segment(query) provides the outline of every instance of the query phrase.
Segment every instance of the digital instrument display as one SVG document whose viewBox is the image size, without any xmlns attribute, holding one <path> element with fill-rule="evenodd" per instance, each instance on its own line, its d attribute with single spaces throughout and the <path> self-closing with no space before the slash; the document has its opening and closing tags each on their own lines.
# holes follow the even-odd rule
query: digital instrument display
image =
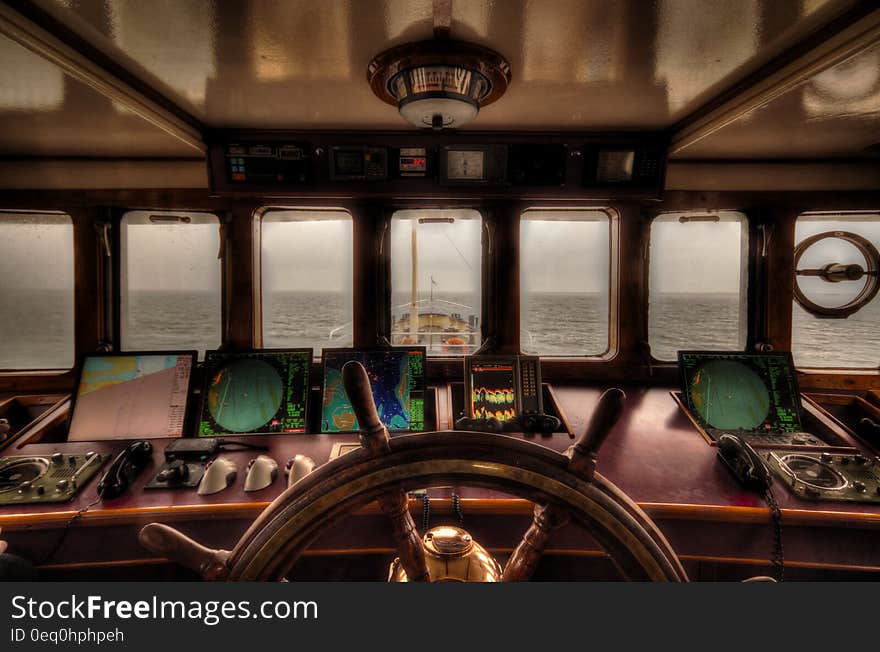
<svg viewBox="0 0 880 652">
<path fill-rule="evenodd" d="M 678 357 L 687 406 L 704 427 L 725 430 L 737 430 L 769 434 L 801 431 L 800 397 L 790 353 L 744 353 L 679 351 Z"/>
<path fill-rule="evenodd" d="M 208 351 L 206 358 L 201 417 L 198 432 L 202 438 L 230 434 L 306 433 L 310 367 L 313 353 L 312 349 L 291 349 L 241 352 Z"/>
<path fill-rule="evenodd" d="M 370 379 L 373 397 L 380 419 L 389 431 L 423 431 L 425 422 L 424 410 L 425 392 L 425 347 L 407 347 L 380 350 L 338 349 L 323 349 L 323 383 L 321 429 L 322 433 L 347 432 L 356 431 L 359 427 L 342 381 L 342 367 L 350 360 L 358 361 L 364 366 Z"/>
<path fill-rule="evenodd" d="M 482 360 L 472 357 L 467 364 L 468 416 L 473 419 L 487 419 L 494 418 L 503 423 L 517 418 L 519 414 L 517 397 L 518 389 L 516 362 L 514 358 L 503 360 Z"/>
<path fill-rule="evenodd" d="M 484 180 L 485 151 L 479 150 L 449 150 L 447 153 L 447 159 L 446 178 L 449 180 Z"/>
<path fill-rule="evenodd" d="M 596 180 L 600 183 L 617 183 L 631 181 L 633 178 L 635 155 L 635 150 L 601 150 L 598 152 L 597 163 Z"/>
<path fill-rule="evenodd" d="M 67 441 L 97 441 L 181 437 L 184 433 L 184 425 L 192 370 L 197 352 L 137 353 L 89 355 L 83 359 L 74 396 Z"/>
<path fill-rule="evenodd" d="M 425 148 L 401 148 L 399 155 L 399 173 L 401 177 L 422 177 L 426 176 L 427 170 L 427 153 Z"/>
<path fill-rule="evenodd" d="M 377 181 L 387 179 L 387 148 L 373 147 L 333 147 L 330 151 L 330 176 L 332 180 L 356 180 Z"/>
<path fill-rule="evenodd" d="M 311 180 L 309 161 L 311 149 L 307 143 L 287 143 L 285 144 L 231 144 L 225 147 L 225 157 L 229 182 L 234 185 L 247 184 L 271 185 L 284 184 L 293 184 L 300 185 Z"/>
<path fill-rule="evenodd" d="M 341 150 L 334 153 L 334 168 L 335 176 L 340 177 L 361 177 L 364 173 L 364 156 L 362 151 L 353 151 Z"/>
</svg>

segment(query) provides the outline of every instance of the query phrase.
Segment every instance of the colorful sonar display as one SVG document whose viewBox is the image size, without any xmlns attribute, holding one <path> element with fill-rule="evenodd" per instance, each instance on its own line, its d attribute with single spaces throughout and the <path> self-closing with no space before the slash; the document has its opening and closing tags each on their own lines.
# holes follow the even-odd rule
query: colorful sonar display
<svg viewBox="0 0 880 652">
<path fill-rule="evenodd" d="M 137 353 L 88 355 L 83 360 L 75 393 L 67 441 L 88 441 L 178 437 L 183 435 L 191 373 L 196 353 L 190 352 Z"/>
<path fill-rule="evenodd" d="M 312 349 L 294 349 L 290 350 L 267 350 L 244 352 L 208 352 L 206 357 L 202 410 L 198 436 L 209 437 L 230 434 L 255 434 L 302 433 L 306 432 L 310 366 L 313 353 Z"/>
<path fill-rule="evenodd" d="M 800 399 L 790 353 L 740 353 L 680 351 L 679 358 L 684 393 L 688 407 L 704 427 L 722 430 L 738 430 L 756 433 L 801 432 Z"/>
<path fill-rule="evenodd" d="M 356 431 L 359 427 L 343 385 L 341 372 L 344 364 L 353 359 L 364 365 L 370 379 L 373 396 L 380 419 L 389 431 L 420 431 L 424 429 L 425 347 L 406 347 L 408 348 L 377 350 L 323 349 L 323 386 L 321 431 L 325 433 Z"/>
<path fill-rule="evenodd" d="M 475 358 L 468 360 L 469 417 L 473 419 L 485 419 L 494 418 L 502 422 L 510 421 L 518 417 L 517 394 L 517 374 L 516 361 L 512 359 L 491 360 Z"/>
</svg>

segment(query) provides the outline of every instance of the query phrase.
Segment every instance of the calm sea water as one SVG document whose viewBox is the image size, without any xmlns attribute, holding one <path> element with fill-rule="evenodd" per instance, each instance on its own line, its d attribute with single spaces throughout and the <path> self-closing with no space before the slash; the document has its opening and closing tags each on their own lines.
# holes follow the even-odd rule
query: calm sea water
<svg viewBox="0 0 880 652">
<path fill-rule="evenodd" d="M 0 287 L 0 368 L 67 368 L 73 365 L 73 300 L 67 292 L 43 290 L 34 293 Z M 129 302 L 125 346 L 132 350 L 191 348 L 206 350 L 217 348 L 221 340 L 219 299 L 213 294 L 133 292 Z M 649 317 L 652 353 L 662 359 L 674 359 L 677 349 L 740 349 L 740 305 L 736 295 L 664 295 L 653 297 Z M 545 355 L 596 355 L 606 351 L 608 334 L 607 301 L 595 294 L 533 294 L 526 310 L 521 338 L 524 350 Z M 278 293 L 264 297 L 264 347 L 310 346 L 317 351 L 327 346 L 345 346 L 351 343 L 351 315 L 342 295 L 318 293 Z M 846 320 L 819 320 L 795 306 L 793 352 L 799 366 L 833 366 L 876 367 L 880 362 L 880 298 Z M 465 304 L 473 303 L 466 297 L 449 293 L 435 293 L 435 298 Z M 398 319 L 409 307 L 405 305 L 393 310 L 393 316 Z M 409 298 L 395 295 L 393 305 L 404 304 Z"/>
</svg>

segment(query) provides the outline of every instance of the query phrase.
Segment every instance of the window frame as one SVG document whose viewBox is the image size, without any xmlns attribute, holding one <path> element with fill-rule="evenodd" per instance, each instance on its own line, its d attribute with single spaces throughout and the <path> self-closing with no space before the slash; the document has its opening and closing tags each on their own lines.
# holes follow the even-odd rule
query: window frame
<svg viewBox="0 0 880 652">
<path fill-rule="evenodd" d="M 708 215 L 726 213 L 737 213 L 742 215 L 744 227 L 741 242 L 743 247 L 741 255 L 740 284 L 740 325 L 743 341 L 742 352 L 749 351 L 752 347 L 754 337 L 753 332 L 754 317 L 753 312 L 754 298 L 756 290 L 755 266 L 753 252 L 753 220 L 748 211 L 740 208 L 689 208 L 677 210 L 664 210 L 653 214 L 647 224 L 646 230 L 644 295 L 645 343 L 650 353 L 651 364 L 662 365 L 677 365 L 677 358 L 666 359 L 657 357 L 651 345 L 651 319 L 650 315 L 651 299 L 651 284 L 652 264 L 651 255 L 653 228 L 657 220 L 667 216 L 688 214 Z"/>
<path fill-rule="evenodd" d="M 273 204 L 260 206 L 253 212 L 252 223 L 252 297 L 253 319 L 252 342 L 255 349 L 263 349 L 263 308 L 262 285 L 262 227 L 266 216 L 274 212 L 324 213 L 347 216 L 352 228 L 352 240 L 351 244 L 353 256 L 357 257 L 357 225 L 354 210 L 340 203 L 323 205 L 303 205 Z M 357 329 L 357 314 L 355 310 L 356 297 L 355 292 L 355 279 L 356 271 L 353 260 L 351 284 L 351 300 L 352 334 L 353 340 Z M 313 361 L 320 362 L 322 349 L 315 349 L 313 353 Z M 316 221 L 306 219 L 290 221 Z M 290 345 L 296 347 L 303 345 Z M 355 346 L 354 340 L 351 346 Z"/>
<path fill-rule="evenodd" d="M 517 336 L 517 350 L 523 355 L 538 355 L 549 362 L 567 362 L 606 363 L 617 357 L 620 352 L 619 333 L 620 307 L 620 249 L 619 245 L 620 231 L 620 212 L 612 205 L 578 205 L 557 206 L 529 205 L 520 210 L 517 218 L 519 222 L 516 246 L 519 253 L 517 263 L 518 267 L 516 292 L 517 300 L 517 321 L 519 325 Z M 606 349 L 602 353 L 579 355 L 548 355 L 540 353 L 528 353 L 524 351 L 521 335 L 523 331 L 523 313 L 524 271 L 522 261 L 522 239 L 521 230 L 527 214 L 531 211 L 549 213 L 580 213 L 592 211 L 604 213 L 607 218 L 609 245 L 608 272 L 608 333 Z"/>
<path fill-rule="evenodd" d="M 792 291 L 791 302 L 791 315 L 789 335 L 790 341 L 789 348 L 791 352 L 795 368 L 809 374 L 823 374 L 836 373 L 866 375 L 872 375 L 877 374 L 878 366 L 869 367 L 821 366 L 799 364 L 795 356 L 794 346 L 795 336 L 795 313 L 799 307 Z M 816 210 L 801 210 L 794 215 L 791 223 L 792 251 L 792 260 L 794 255 L 794 250 L 799 243 L 797 236 L 797 224 L 799 219 L 803 217 L 836 217 L 840 221 L 846 221 L 847 216 L 877 216 L 876 222 L 880 225 L 880 206 L 876 209 L 847 209 L 833 210 L 824 208 Z M 880 293 L 872 301 L 880 301 Z M 794 286 L 798 281 L 795 277 L 792 282 Z M 808 317 L 815 318 L 812 314 L 808 313 Z M 795 272 L 794 265 L 791 272 Z"/>
<path fill-rule="evenodd" d="M 381 227 L 380 246 L 380 262 L 384 287 L 380 289 L 383 300 L 380 316 L 382 336 L 387 344 L 391 342 L 391 331 L 393 324 L 392 304 L 391 251 L 391 234 L 394 215 L 399 212 L 410 211 L 472 211 L 476 213 L 480 223 L 480 286 L 478 294 L 480 321 L 480 342 L 477 351 L 483 348 L 491 336 L 491 326 L 499 316 L 490 313 L 491 307 L 487 297 L 492 296 L 490 268 L 494 261 L 490 261 L 491 251 L 491 242 L 494 238 L 493 223 L 491 219 L 492 205 L 465 203 L 447 203 L 439 204 L 427 201 L 406 203 L 398 205 L 390 203 L 383 205 L 384 220 Z M 465 355 L 453 354 L 445 355 L 432 353 L 427 346 L 426 361 L 455 364 L 463 360 Z"/>
<path fill-rule="evenodd" d="M 78 291 L 77 266 L 78 262 L 77 251 L 77 228 L 76 221 L 71 213 L 64 210 L 52 209 L 45 210 L 35 209 L 21 209 L 2 207 L 0 211 L 0 217 L 4 214 L 31 215 L 39 216 L 41 215 L 63 217 L 68 219 L 71 229 L 72 260 L 71 275 L 72 282 L 71 289 L 71 298 L 73 306 L 73 320 L 70 325 L 72 360 L 70 367 L 4 369 L 0 366 L 0 377 L 14 378 L 19 377 L 36 377 L 61 376 L 73 373 L 77 366 L 80 356 L 79 352 L 77 327 L 78 321 L 78 305 L 77 297 Z"/>
<path fill-rule="evenodd" d="M 124 246 L 123 235 L 123 220 L 129 213 L 177 214 L 204 215 L 216 218 L 220 236 L 220 341 L 218 348 L 226 346 L 228 339 L 228 267 L 228 245 L 227 230 L 228 218 L 221 210 L 166 207 L 157 208 L 125 207 L 115 213 L 113 223 L 111 248 L 114 253 L 112 263 L 112 352 L 119 353 L 125 352 L 122 341 L 123 323 L 123 306 L 122 299 L 125 274 L 123 267 Z M 176 350 L 196 347 L 183 347 L 177 346 Z"/>
</svg>

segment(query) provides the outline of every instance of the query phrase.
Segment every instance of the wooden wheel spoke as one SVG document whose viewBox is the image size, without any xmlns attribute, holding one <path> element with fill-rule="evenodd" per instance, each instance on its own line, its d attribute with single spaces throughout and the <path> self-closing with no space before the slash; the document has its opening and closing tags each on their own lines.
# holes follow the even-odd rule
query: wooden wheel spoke
<svg viewBox="0 0 880 652">
<path fill-rule="evenodd" d="M 537 505 L 534 510 L 532 523 L 523 536 L 521 541 L 512 554 L 503 572 L 502 580 L 506 582 L 526 581 L 532 576 L 552 534 L 570 521 L 570 515 L 564 507 L 555 504 Z M 568 469 L 588 482 L 592 482 L 595 470 L 598 451 L 622 413 L 626 396 L 623 391 L 615 387 L 603 393 L 586 429 L 576 442 L 566 453 L 569 458 Z"/>
<path fill-rule="evenodd" d="M 367 372 L 359 362 L 349 361 L 342 369 L 343 384 L 359 424 L 361 446 L 376 456 L 384 455 L 390 453 L 390 438 L 387 430 L 380 420 L 375 405 Z M 427 581 L 429 578 L 423 545 L 415 523 L 409 511 L 406 493 L 400 488 L 377 498 L 382 511 L 389 518 L 400 561 L 410 581 Z"/>
</svg>

